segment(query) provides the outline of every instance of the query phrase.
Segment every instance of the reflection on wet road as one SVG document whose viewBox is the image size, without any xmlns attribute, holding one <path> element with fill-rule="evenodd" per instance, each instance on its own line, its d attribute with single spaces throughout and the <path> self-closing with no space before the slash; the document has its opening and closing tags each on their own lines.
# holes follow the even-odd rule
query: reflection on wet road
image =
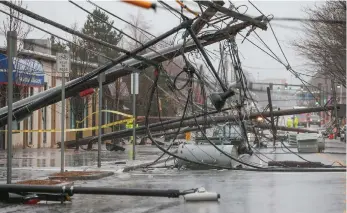
<svg viewBox="0 0 347 213">
<path fill-rule="evenodd" d="M 339 213 L 345 211 L 346 173 L 281 173 L 234 171 L 220 171 L 216 170 L 200 171 L 182 171 L 166 169 L 154 169 L 146 172 L 139 170 L 128 173 L 117 172 L 112 176 L 96 181 L 77 181 L 74 185 L 110 187 L 159 189 L 176 189 L 185 190 L 204 186 L 207 190 L 217 192 L 221 194 L 220 202 L 192 203 L 186 203 L 183 199 L 155 198 L 119 196 L 85 195 L 73 195 L 73 203 L 59 204 L 42 204 L 35 206 L 18 206 L 0 205 L 1 212 L 78 212 L 83 213 L 92 212 L 149 213 L 154 212 L 167 213 L 190 212 L 197 213 L 222 213 L 227 212 L 234 213 L 279 213 L 313 213 Z M 49 152 L 28 150 L 21 153 L 17 152 L 15 156 L 16 167 L 13 172 L 17 179 L 25 179 L 43 177 L 48 175 L 52 166 L 57 170 L 60 164 L 60 152 L 54 149 Z M 72 166 L 84 166 L 95 165 L 96 152 L 81 152 L 77 154 L 67 150 L 67 165 Z M 323 154 L 302 154 L 303 157 L 311 161 L 319 161 L 326 164 L 330 164 L 335 161 L 346 164 L 345 154 Z M 128 159 L 128 153 L 103 152 L 103 163 L 105 170 L 113 168 L 114 161 Z M 280 150 L 265 149 L 261 151 L 269 158 L 276 160 L 300 160 L 297 156 Z M 139 148 L 138 158 L 143 159 L 154 159 L 161 153 L 153 147 Z M 330 143 L 331 147 L 338 147 L 325 150 L 329 152 L 345 152 L 345 144 L 337 143 Z M 6 179 L 6 167 L 0 169 L 2 176 L 1 183 Z M 254 155 L 247 160 L 256 163 L 261 163 Z M 262 156 L 265 161 L 269 160 Z M 3 152 L 1 158 L 5 157 Z"/>
<path fill-rule="evenodd" d="M 177 188 L 183 190 L 203 186 L 208 190 L 221 193 L 221 200 L 217 203 L 212 202 L 200 203 L 185 203 L 183 199 L 156 198 L 90 195 L 75 195 L 72 203 L 34 206 L 15 206 L 3 207 L 2 210 L 14 212 L 18 211 L 43 212 L 124 212 L 160 212 L 164 213 L 183 212 L 210 213 L 227 212 L 244 213 L 248 212 L 285 213 L 299 212 L 308 213 L 315 212 L 320 213 L 333 212 L 331 213 L 343 212 L 345 205 L 345 174 L 341 173 L 273 173 L 230 171 L 183 171 L 158 169 L 149 173 L 138 171 L 126 174 L 119 174 L 106 178 L 101 181 L 77 182 L 76 185 L 82 184 L 86 186 L 126 187 L 139 188 L 153 188 L 160 189 Z"/>
<path fill-rule="evenodd" d="M 23 150 L 18 150 L 14 151 L 14 156 L 12 161 L 13 167 L 13 181 L 32 179 L 45 177 L 52 172 L 52 170 L 58 171 L 60 168 L 60 160 L 61 156 L 60 149 L 27 149 Z M 65 150 L 65 164 L 67 171 L 77 167 L 89 167 L 97 165 L 97 151 L 84 151 L 82 150 L 76 153 L 72 150 Z M 117 161 L 127 161 L 129 158 L 129 154 L 127 151 L 123 152 L 111 152 L 106 150 L 101 152 L 102 165 L 110 165 Z M 159 150 L 154 147 L 143 146 L 137 150 L 136 155 L 137 161 L 150 160 L 156 159 L 161 153 Z M 6 181 L 6 151 L 0 151 L 0 183 Z M 39 170 L 39 172 L 32 172 L 35 170 Z"/>
</svg>

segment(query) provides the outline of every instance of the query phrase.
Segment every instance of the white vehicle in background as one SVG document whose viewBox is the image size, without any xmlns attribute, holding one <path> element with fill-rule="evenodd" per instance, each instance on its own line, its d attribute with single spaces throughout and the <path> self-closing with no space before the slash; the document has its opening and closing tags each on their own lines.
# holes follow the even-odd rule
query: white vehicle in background
<svg viewBox="0 0 347 213">
<path fill-rule="evenodd" d="M 321 118 L 319 115 L 315 114 L 311 114 L 310 117 L 309 123 L 309 127 L 316 125 L 315 126 L 321 127 L 321 122 L 320 118 Z"/>
</svg>

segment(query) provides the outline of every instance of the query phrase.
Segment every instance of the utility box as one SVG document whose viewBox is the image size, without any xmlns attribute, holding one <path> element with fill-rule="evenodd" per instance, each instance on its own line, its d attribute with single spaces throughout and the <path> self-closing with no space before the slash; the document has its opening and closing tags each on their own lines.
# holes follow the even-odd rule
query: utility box
<svg viewBox="0 0 347 213">
<path fill-rule="evenodd" d="M 325 149 L 325 141 L 324 137 L 318 137 L 318 152 L 323 152 Z"/>
<path fill-rule="evenodd" d="M 301 153 L 318 153 L 319 151 L 318 139 L 318 135 L 315 133 L 303 133 L 297 135 L 297 142 L 298 152 Z"/>
<path fill-rule="evenodd" d="M 299 134 L 296 133 L 292 134 L 294 133 L 289 133 L 288 136 L 288 143 L 292 146 L 297 146 L 297 135 Z"/>
<path fill-rule="evenodd" d="M 190 160 L 190 161 L 209 164 L 218 166 L 231 167 L 236 167 L 239 163 L 231 159 L 223 154 L 215 148 L 209 144 L 187 144 L 183 143 L 178 146 L 177 152 L 177 156 L 181 157 L 181 158 Z M 237 150 L 237 146 L 231 145 L 217 145 L 217 147 L 232 156 L 233 158 L 238 159 L 239 155 Z M 204 166 L 188 162 L 183 160 L 177 159 L 175 164 L 180 167 L 181 166 L 185 166 L 186 168 L 199 169 L 210 169 L 210 166 Z"/>
</svg>

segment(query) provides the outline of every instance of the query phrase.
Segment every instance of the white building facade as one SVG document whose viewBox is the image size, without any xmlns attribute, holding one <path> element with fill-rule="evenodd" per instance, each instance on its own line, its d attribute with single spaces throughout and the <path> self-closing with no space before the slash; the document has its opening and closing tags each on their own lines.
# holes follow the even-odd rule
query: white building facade
<svg viewBox="0 0 347 213">
<path fill-rule="evenodd" d="M 31 45 L 29 50 L 24 49 L 18 52 L 18 60 L 14 66 L 15 77 L 17 85 L 14 86 L 14 102 L 39 93 L 45 90 L 61 85 L 62 75 L 56 72 L 56 56 L 50 54 L 50 40 L 46 40 L 47 48 L 38 48 L 41 52 L 35 51 L 35 45 Z M 58 131 L 61 127 L 61 101 L 35 111 L 28 117 L 21 121 L 12 125 L 20 131 L 14 132 L 12 145 L 14 149 L 19 148 L 52 148 L 56 147 L 56 143 L 61 141 L 61 133 Z M 6 64 L 1 64 L 1 61 L 7 61 L 6 48 L 0 48 L 0 87 L 5 93 L 1 95 L 3 102 L 0 108 L 8 105 L 6 102 L 7 71 Z M 75 128 L 71 125 L 73 117 L 70 108 L 69 99 L 66 100 L 65 125 L 66 129 Z M 3 128 L 0 132 L 0 149 L 6 149 L 7 143 L 6 133 Z M 75 65 L 80 65 L 87 66 L 90 70 L 94 69 L 99 66 L 95 64 L 72 60 L 71 63 Z M 74 140 L 75 132 L 65 133 L 65 140 Z M 85 109 L 85 116 L 92 113 L 91 106 Z M 83 136 L 91 136 L 91 131 L 83 133 Z M 65 75 L 65 82 L 69 82 L 69 76 Z M 91 101 L 91 98 L 86 98 L 87 105 Z M 40 41 L 40 47 L 46 43 Z M 90 127 L 92 122 L 88 122 Z"/>
</svg>

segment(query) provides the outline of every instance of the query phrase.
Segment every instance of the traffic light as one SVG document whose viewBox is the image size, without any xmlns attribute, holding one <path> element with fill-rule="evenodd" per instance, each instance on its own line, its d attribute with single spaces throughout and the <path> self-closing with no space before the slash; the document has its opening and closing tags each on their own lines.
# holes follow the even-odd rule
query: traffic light
<svg viewBox="0 0 347 213">
<path fill-rule="evenodd" d="M 288 85 L 289 84 L 285 83 L 285 88 L 283 89 L 287 90 L 288 89 Z"/>
<path fill-rule="evenodd" d="M 273 83 L 271 83 L 269 84 L 270 90 L 273 90 Z"/>
</svg>

